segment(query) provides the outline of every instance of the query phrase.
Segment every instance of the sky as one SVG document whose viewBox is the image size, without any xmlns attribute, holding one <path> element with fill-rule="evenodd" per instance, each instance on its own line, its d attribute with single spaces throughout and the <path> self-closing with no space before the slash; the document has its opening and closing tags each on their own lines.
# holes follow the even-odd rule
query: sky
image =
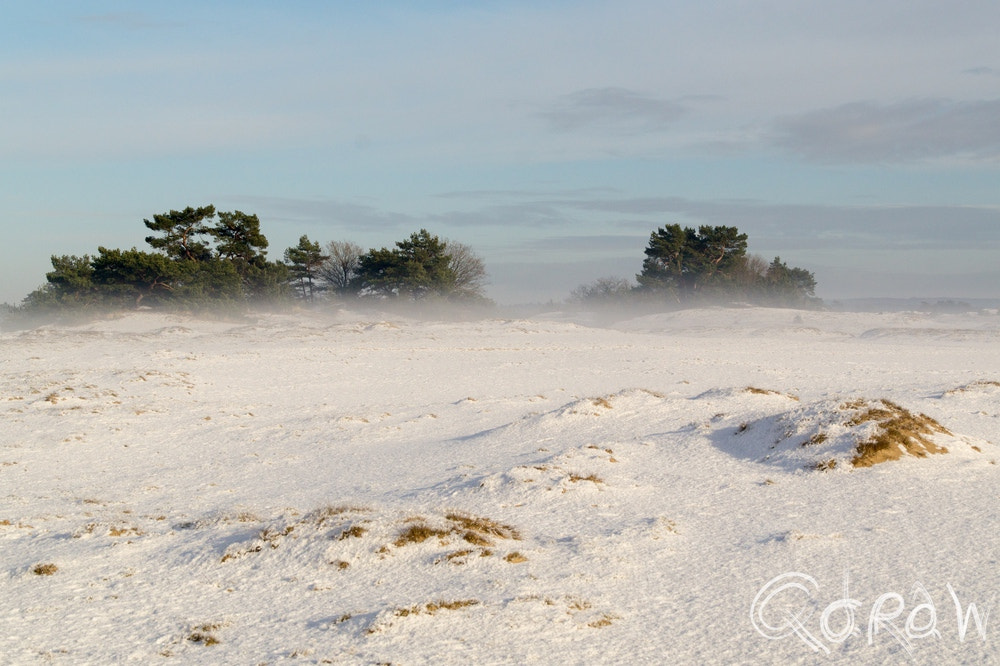
<svg viewBox="0 0 1000 666">
<path fill-rule="evenodd" d="M 51 255 L 92 255 L 98 246 L 147 249 L 143 220 L 170 210 L 206 205 L 258 214 L 274 260 L 303 235 L 317 241 L 350 240 L 366 248 L 389 247 L 420 229 L 473 247 L 489 272 L 488 295 L 500 303 L 560 301 L 580 285 L 611 276 L 635 278 L 651 233 L 665 224 L 735 226 L 748 235 L 750 252 L 814 272 L 819 297 L 1000 297 L 1000 5 L 994 0 L 836 0 L 724 0 L 697 3 L 679 0 L 556 0 L 321 2 L 20 2 L 0 0 L 0 275 L 0 302 L 17 303 L 45 281 Z"/>
</svg>

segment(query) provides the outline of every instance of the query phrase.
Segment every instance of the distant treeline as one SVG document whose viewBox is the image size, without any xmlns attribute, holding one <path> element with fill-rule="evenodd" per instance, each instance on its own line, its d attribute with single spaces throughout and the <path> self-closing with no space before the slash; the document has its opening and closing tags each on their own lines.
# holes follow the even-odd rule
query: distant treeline
<svg viewBox="0 0 1000 666">
<path fill-rule="evenodd" d="M 27 296 L 18 309 L 24 311 L 102 308 L 169 307 L 193 310 L 202 306 L 272 304 L 281 302 L 358 299 L 455 302 L 465 304 L 490 304 L 484 293 L 487 275 L 483 260 L 468 245 L 439 238 L 422 228 L 391 248 L 367 249 L 348 241 L 332 241 L 324 246 L 305 235 L 276 262 L 267 257 L 268 241 L 261 231 L 258 216 L 239 211 L 223 212 L 209 206 L 170 211 L 142 221 L 151 234 L 144 239 L 151 250 L 97 248 L 96 254 L 52 256 L 45 284 Z M 777 257 L 769 264 L 758 256 L 746 254 L 747 236 L 733 227 L 701 227 L 697 230 L 668 224 L 652 233 L 637 284 L 621 278 L 604 278 L 575 290 L 569 300 L 586 304 L 636 298 L 678 304 L 693 304 L 711 298 L 799 306 L 815 304 L 815 281 L 810 271 L 786 266 Z"/>
</svg>

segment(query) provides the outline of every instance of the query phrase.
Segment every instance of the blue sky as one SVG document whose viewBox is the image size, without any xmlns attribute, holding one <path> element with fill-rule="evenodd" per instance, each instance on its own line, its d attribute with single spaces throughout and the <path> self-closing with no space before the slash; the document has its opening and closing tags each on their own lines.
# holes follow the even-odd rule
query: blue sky
<svg viewBox="0 0 1000 666">
<path fill-rule="evenodd" d="M 97 247 L 145 247 L 143 218 L 190 205 L 258 213 L 276 259 L 303 234 L 317 241 L 351 240 L 365 247 L 390 246 L 419 228 L 470 245 L 484 258 L 490 277 L 489 294 L 502 303 L 561 300 L 576 286 L 604 276 L 634 277 L 650 233 L 664 223 L 734 225 L 750 235 L 750 251 L 814 271 L 820 296 L 1000 297 L 1000 2 L 733 0 L 700 3 L 666 0 L 453 2 L 1 2 L 0 53 L 0 302 L 16 303 L 44 281 L 50 255 L 93 253 Z"/>
</svg>

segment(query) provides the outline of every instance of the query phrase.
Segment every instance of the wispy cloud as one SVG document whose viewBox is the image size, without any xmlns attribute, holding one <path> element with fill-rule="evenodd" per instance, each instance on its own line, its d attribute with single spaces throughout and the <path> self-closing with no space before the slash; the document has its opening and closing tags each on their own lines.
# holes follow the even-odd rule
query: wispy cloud
<svg viewBox="0 0 1000 666">
<path fill-rule="evenodd" d="M 810 160 L 828 163 L 901 163 L 948 158 L 969 158 L 977 160 L 1000 160 L 1000 99 L 964 101 L 932 98 L 906 101 L 882 106 L 869 102 L 857 102 L 783 118 L 778 122 L 772 144 Z"/>
<path fill-rule="evenodd" d="M 590 128 L 595 128 L 628 133 L 658 131 L 668 128 L 685 114 L 685 107 L 674 101 L 656 98 L 623 88 L 608 87 L 584 89 L 564 96 L 550 109 L 540 114 L 552 131 L 564 132 Z"/>
</svg>

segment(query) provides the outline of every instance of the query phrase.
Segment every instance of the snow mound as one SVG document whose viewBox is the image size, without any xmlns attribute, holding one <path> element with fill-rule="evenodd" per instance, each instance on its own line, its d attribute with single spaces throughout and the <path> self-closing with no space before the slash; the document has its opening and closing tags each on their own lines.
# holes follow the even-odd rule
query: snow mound
<svg viewBox="0 0 1000 666">
<path fill-rule="evenodd" d="M 473 435 L 468 438 L 515 436 L 521 439 L 533 438 L 540 442 L 549 441 L 554 434 L 578 438 L 597 429 L 613 433 L 633 430 L 629 425 L 639 422 L 644 428 L 670 418 L 682 398 L 673 397 L 648 389 L 637 388 L 624 390 L 608 395 L 576 399 L 550 411 L 529 413 L 517 420 Z"/>
<path fill-rule="evenodd" d="M 783 392 L 754 386 L 747 386 L 740 388 L 731 388 L 733 387 L 711 389 L 695 396 L 694 400 L 718 400 L 740 398 L 751 396 L 756 397 L 761 397 L 776 398 L 779 402 L 790 401 L 798 402 L 799 398 L 793 394 Z"/>
<path fill-rule="evenodd" d="M 894 339 L 898 338 L 921 339 L 944 341 L 987 341 L 996 340 L 1000 335 L 1000 331 L 993 329 L 968 329 L 924 327 L 920 328 L 882 327 L 867 330 L 859 336 L 863 339 Z"/>
<path fill-rule="evenodd" d="M 662 407 L 664 402 L 668 398 L 664 394 L 646 389 L 628 389 L 608 395 L 582 399 L 574 401 L 546 415 L 543 419 L 560 419 L 579 416 L 590 417 L 619 417 L 633 416 L 641 412 Z"/>
<path fill-rule="evenodd" d="M 943 392 L 941 397 L 970 396 L 994 396 L 1000 393 L 1000 381 L 986 380 L 978 380 Z"/>
<path fill-rule="evenodd" d="M 505 471 L 488 475 L 482 479 L 479 488 L 483 491 L 491 493 L 502 493 L 513 502 L 524 502 L 541 497 L 552 491 L 562 494 L 573 492 L 604 492 L 609 486 L 609 477 L 614 476 L 613 467 L 619 461 L 613 449 L 605 443 L 601 445 L 593 444 L 569 448 L 557 454 L 544 455 L 536 460 L 513 467 Z"/>
<path fill-rule="evenodd" d="M 981 453 L 982 449 L 970 438 L 954 434 L 931 417 L 921 413 L 914 413 L 887 399 L 856 398 L 847 400 L 825 400 L 751 422 L 740 423 L 731 440 L 721 447 L 736 455 L 792 469 L 831 470 L 846 470 L 865 467 L 906 457 L 922 458 L 955 450 Z"/>
</svg>

